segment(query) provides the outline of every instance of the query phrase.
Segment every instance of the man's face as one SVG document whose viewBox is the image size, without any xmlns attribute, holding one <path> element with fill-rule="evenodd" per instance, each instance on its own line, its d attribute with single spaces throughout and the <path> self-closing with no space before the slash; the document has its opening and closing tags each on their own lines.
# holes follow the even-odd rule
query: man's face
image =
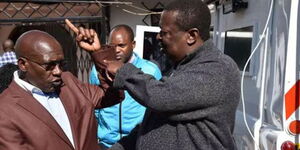
<svg viewBox="0 0 300 150">
<path fill-rule="evenodd" d="M 27 58 L 23 57 L 19 58 L 27 62 L 25 63 L 26 67 L 26 75 L 25 79 L 30 83 L 35 86 L 39 88 L 44 92 L 54 92 L 56 88 L 60 88 L 60 87 L 62 83 L 61 75 L 62 71 L 62 68 L 64 64 L 64 55 L 61 47 L 59 43 L 57 42 L 52 42 L 48 43 L 44 42 L 39 43 L 32 46 L 39 49 L 39 53 L 35 51 L 35 55 L 31 55 Z"/>
<path fill-rule="evenodd" d="M 124 62 L 122 63 L 127 63 L 131 57 L 132 56 L 133 50 L 135 46 L 135 41 L 132 41 L 129 36 L 128 32 L 126 32 L 126 30 L 122 29 L 116 30 L 111 32 L 109 39 L 109 44 L 114 45 L 116 46 L 116 50 L 117 60 Z"/>
<path fill-rule="evenodd" d="M 184 49 L 186 42 L 186 32 L 184 31 L 179 30 L 175 22 L 177 14 L 177 12 L 171 11 L 163 11 L 162 16 L 161 14 L 160 25 L 161 30 L 160 33 L 157 35 L 157 39 L 161 42 L 162 47 L 173 61 L 177 62 L 184 58 L 186 54 L 185 55 Z"/>
</svg>

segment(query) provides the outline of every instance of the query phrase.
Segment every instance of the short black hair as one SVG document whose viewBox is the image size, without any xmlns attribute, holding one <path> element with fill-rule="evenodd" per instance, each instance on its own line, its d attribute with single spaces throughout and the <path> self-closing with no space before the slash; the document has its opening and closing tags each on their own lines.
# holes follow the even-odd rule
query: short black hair
<svg viewBox="0 0 300 150">
<path fill-rule="evenodd" d="M 123 24 L 119 24 L 121 25 L 118 25 L 112 28 L 111 31 L 117 31 L 121 29 L 125 29 L 125 31 L 129 33 L 129 37 L 131 41 L 134 41 L 134 33 L 131 27 L 127 25 Z"/>
<path fill-rule="evenodd" d="M 186 31 L 193 28 L 197 28 L 199 31 L 200 36 L 204 42 L 205 41 L 208 40 L 210 36 L 209 33 L 210 29 L 211 17 L 210 11 L 207 5 L 201 0 L 175 0 L 171 2 L 164 8 L 164 11 L 177 11 L 178 15 L 176 19 L 176 23 L 180 30 Z"/>
<path fill-rule="evenodd" d="M 7 87 L 8 89 L 9 84 L 11 83 L 13 79 L 13 75 L 14 71 L 18 70 L 18 66 L 14 64 L 9 63 L 4 65 L 0 68 L 0 93 L 2 93 Z"/>
</svg>

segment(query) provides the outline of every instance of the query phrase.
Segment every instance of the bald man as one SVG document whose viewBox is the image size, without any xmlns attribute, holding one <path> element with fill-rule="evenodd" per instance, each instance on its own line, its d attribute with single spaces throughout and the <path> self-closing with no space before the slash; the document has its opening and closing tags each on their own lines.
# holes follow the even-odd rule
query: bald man
<svg viewBox="0 0 300 150">
<path fill-rule="evenodd" d="M 107 107 L 117 103 L 124 98 L 123 92 L 114 89 L 109 86 L 112 83 L 104 77 L 100 77 L 101 82 L 105 83 L 101 87 L 85 84 L 81 82 L 69 72 L 64 72 L 64 54 L 61 46 L 55 38 L 44 32 L 36 30 L 26 32 L 16 41 L 16 51 L 18 62 L 19 70 L 14 73 L 14 79 L 8 88 L 0 96 L 0 150 L 20 150 L 22 149 L 31 150 L 94 150 L 99 149 L 96 137 L 97 129 L 96 120 L 94 114 L 94 109 Z M 97 54 L 92 54 L 93 58 Z"/>
<path fill-rule="evenodd" d="M 0 58 L 0 67 L 4 65 L 9 63 L 16 64 L 17 64 L 17 61 L 16 56 L 14 50 L 14 42 L 12 40 L 8 39 L 4 41 L 2 45 L 3 47 L 4 52 L 2 56 Z"/>
</svg>

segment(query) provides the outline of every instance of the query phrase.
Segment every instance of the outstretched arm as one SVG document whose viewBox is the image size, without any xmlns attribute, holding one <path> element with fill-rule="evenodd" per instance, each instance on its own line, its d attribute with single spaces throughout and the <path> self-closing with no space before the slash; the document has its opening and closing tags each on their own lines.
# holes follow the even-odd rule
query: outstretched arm
<svg viewBox="0 0 300 150">
<path fill-rule="evenodd" d="M 113 80 L 111 75 L 114 75 L 109 73 L 106 68 L 107 64 L 103 62 L 105 61 L 103 59 L 109 58 L 108 57 L 103 55 L 105 54 L 100 52 L 103 51 L 101 48 L 105 49 L 105 46 L 102 47 L 97 34 L 93 29 L 87 29 L 80 27 L 78 28 L 67 19 L 65 21 L 68 26 L 77 36 L 76 35 L 76 40 L 81 48 L 87 51 L 88 52 L 90 52 L 92 58 L 96 66 L 97 71 L 100 72 L 104 72 L 105 78 L 107 78 L 108 81 L 112 81 Z"/>
<path fill-rule="evenodd" d="M 102 63 L 100 63 L 104 61 L 98 59 L 101 59 L 99 51 L 101 49 L 101 45 L 97 34 L 93 29 L 85 29 L 81 27 L 78 28 L 74 25 L 67 19 L 65 21 L 68 26 L 77 36 L 76 35 L 76 40 L 81 48 L 89 52 L 90 52 L 92 58 L 96 66 L 97 72 L 99 73 L 98 77 L 101 83 L 100 87 L 101 86 L 104 93 L 101 102 L 97 103 L 95 107 L 101 107 L 101 108 L 110 106 L 116 103 L 117 102 L 112 100 L 116 99 L 120 101 L 119 99 L 123 100 L 124 96 L 124 92 L 113 88 L 112 85 L 112 79 L 108 75 L 105 67 L 103 67 Z"/>
</svg>

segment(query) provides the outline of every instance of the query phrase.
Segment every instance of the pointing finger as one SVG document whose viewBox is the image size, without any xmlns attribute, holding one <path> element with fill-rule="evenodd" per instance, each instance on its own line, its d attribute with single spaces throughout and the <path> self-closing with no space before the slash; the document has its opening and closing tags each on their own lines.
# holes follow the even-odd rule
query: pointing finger
<svg viewBox="0 0 300 150">
<path fill-rule="evenodd" d="M 79 33 L 79 32 L 78 28 L 67 19 L 65 19 L 65 22 L 70 29 L 77 34 Z"/>
</svg>

